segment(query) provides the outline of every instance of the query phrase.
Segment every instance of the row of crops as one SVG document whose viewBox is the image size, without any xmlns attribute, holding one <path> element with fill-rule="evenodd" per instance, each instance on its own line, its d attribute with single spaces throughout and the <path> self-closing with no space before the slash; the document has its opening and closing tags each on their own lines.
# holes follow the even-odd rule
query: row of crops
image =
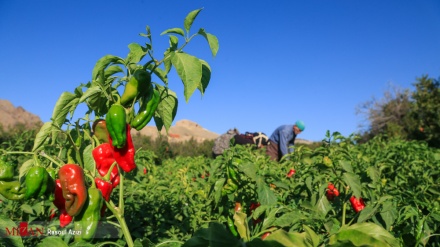
<svg viewBox="0 0 440 247">
<path fill-rule="evenodd" d="M 328 133 L 320 148 L 312 149 L 305 146 L 296 147 L 295 152 L 278 163 L 270 160 L 263 150 L 256 150 L 243 146 L 234 146 L 216 159 L 201 157 L 181 157 L 167 160 L 160 164 L 154 164 L 154 154 L 147 150 L 139 150 L 136 155 L 137 168 L 134 173 L 126 174 L 124 187 L 125 219 L 136 246 L 253 246 L 440 246 L 439 177 L 440 152 L 420 142 L 409 142 L 398 139 L 388 140 L 378 137 L 365 144 L 357 145 L 353 137 L 344 137 L 336 133 Z M 68 234 L 53 236 L 44 235 L 37 237 L 5 236 L 7 226 L 12 227 L 24 219 L 31 225 L 44 225 L 47 229 L 70 231 L 72 223 L 61 230 L 58 218 L 51 216 L 56 208 L 49 201 L 36 199 L 26 202 L 9 201 L 3 198 L 0 207 L 2 212 L 0 232 L 4 235 L 0 240 L 4 245 L 22 243 L 26 246 L 53 243 L 69 245 L 72 236 Z M 126 244 L 120 230 L 114 225 L 115 219 L 108 211 L 93 241 L 80 246 L 99 246 L 104 243 L 122 246 Z M 365 206 L 356 212 L 350 202 L 352 197 L 362 200 Z M 331 197 L 327 196 L 330 182 L 339 193 Z M 118 192 L 112 194 L 112 200 L 116 205 L 120 199 Z"/>
</svg>

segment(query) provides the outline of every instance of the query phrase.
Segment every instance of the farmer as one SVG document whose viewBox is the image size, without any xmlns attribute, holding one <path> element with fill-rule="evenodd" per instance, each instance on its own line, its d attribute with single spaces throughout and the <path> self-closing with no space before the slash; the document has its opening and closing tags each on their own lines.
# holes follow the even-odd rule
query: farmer
<svg viewBox="0 0 440 247">
<path fill-rule="evenodd" d="M 293 152 L 293 147 L 297 135 L 301 133 L 305 129 L 305 125 L 303 121 L 299 120 L 293 125 L 282 125 L 277 128 L 272 134 L 269 139 L 269 144 L 266 149 L 266 153 L 270 156 L 271 159 L 279 161 L 283 156 L 289 153 Z"/>
</svg>

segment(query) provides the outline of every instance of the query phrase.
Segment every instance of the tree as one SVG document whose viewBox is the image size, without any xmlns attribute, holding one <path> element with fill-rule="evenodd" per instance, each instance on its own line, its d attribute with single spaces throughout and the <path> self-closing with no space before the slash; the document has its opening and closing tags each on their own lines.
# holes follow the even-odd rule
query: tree
<svg viewBox="0 0 440 247">
<path fill-rule="evenodd" d="M 398 136 L 403 138 L 407 138 L 410 131 L 407 123 L 411 121 L 408 117 L 408 113 L 410 112 L 412 103 L 410 99 L 410 91 L 407 89 L 404 90 L 396 86 L 390 84 L 389 89 L 384 94 L 382 99 L 377 99 L 373 97 L 372 99 L 359 105 L 356 109 L 356 114 L 365 115 L 367 125 L 360 125 L 363 138 L 362 138 L 364 142 L 379 134 L 386 134 L 389 136 Z"/>
<path fill-rule="evenodd" d="M 420 78 L 417 78 L 417 82 L 414 85 L 416 89 L 412 94 L 412 98 L 414 101 L 413 107 L 411 112 L 411 116 L 415 121 L 411 134 L 411 139 L 423 140 L 433 147 L 440 147 L 440 85 L 439 81 L 425 75 Z"/>
</svg>

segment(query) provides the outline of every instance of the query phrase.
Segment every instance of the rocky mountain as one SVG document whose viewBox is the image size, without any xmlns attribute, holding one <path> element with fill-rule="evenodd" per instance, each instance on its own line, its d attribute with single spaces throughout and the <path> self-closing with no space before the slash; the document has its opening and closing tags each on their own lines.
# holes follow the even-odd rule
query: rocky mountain
<svg viewBox="0 0 440 247">
<path fill-rule="evenodd" d="M 38 127 L 42 125 L 42 120 L 38 116 L 27 111 L 21 106 L 15 107 L 10 101 L 6 100 L 0 99 L 0 126 L 2 126 L 3 130 L 8 130 L 17 125 L 23 125 L 26 129 L 30 129 Z"/>
<path fill-rule="evenodd" d="M 173 142 L 180 142 L 189 140 L 192 138 L 198 142 L 202 142 L 205 140 L 212 140 L 218 138 L 219 134 L 210 131 L 204 128 L 198 124 L 192 121 L 188 120 L 180 120 L 176 122 L 175 121 L 175 125 L 171 126 L 168 132 L 168 141 Z M 167 135 L 164 127 L 160 133 L 155 126 L 147 126 L 140 131 L 139 130 L 139 134 L 149 136 L 153 139 L 157 138 L 160 135 Z M 138 131 L 132 130 L 136 133 Z"/>
</svg>

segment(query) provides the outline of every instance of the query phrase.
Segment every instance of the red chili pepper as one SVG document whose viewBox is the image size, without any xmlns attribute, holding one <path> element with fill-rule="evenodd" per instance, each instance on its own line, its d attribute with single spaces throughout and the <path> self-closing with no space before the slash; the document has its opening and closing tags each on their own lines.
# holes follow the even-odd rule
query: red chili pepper
<svg viewBox="0 0 440 247">
<path fill-rule="evenodd" d="M 60 181 L 63 197 L 65 200 L 65 208 L 68 214 L 72 216 L 75 216 L 81 213 L 82 209 L 85 204 L 88 197 L 86 185 L 85 181 L 85 177 L 83 169 L 79 165 L 73 164 L 66 164 L 59 169 L 58 176 Z"/>
<path fill-rule="evenodd" d="M 111 183 L 100 178 L 95 178 L 95 183 L 97 188 L 100 190 L 103 197 L 106 201 L 109 201 L 113 188 L 112 184 Z M 104 202 L 103 205 L 101 209 L 101 216 L 103 217 L 105 215 L 106 205 Z"/>
<path fill-rule="evenodd" d="M 143 170 L 144 175 L 145 174 L 147 174 L 147 169 L 145 167 Z"/>
<path fill-rule="evenodd" d="M 242 208 L 242 206 L 240 202 L 235 202 L 235 212 L 241 212 Z"/>
<path fill-rule="evenodd" d="M 271 232 L 267 232 L 263 234 L 261 238 L 263 240 L 268 236 L 272 233 Z"/>
<path fill-rule="evenodd" d="M 249 209 L 250 209 L 250 213 L 251 213 L 262 204 L 258 203 L 256 203 L 252 202 Z M 254 226 L 261 222 L 262 221 L 261 216 L 260 218 L 254 219 L 253 220 L 253 224 Z"/>
<path fill-rule="evenodd" d="M 69 215 L 65 209 L 62 209 L 60 212 L 60 218 L 59 216 L 60 222 L 60 227 L 63 228 L 71 223 L 73 219 L 73 217 Z"/>
<path fill-rule="evenodd" d="M 354 211 L 357 213 L 364 209 L 365 208 L 365 204 L 362 198 L 357 199 L 355 196 L 353 196 L 350 198 L 350 202 Z"/>
<path fill-rule="evenodd" d="M 109 143 L 103 143 L 96 147 L 92 152 L 96 165 L 98 171 L 101 176 L 106 176 L 106 175 L 114 162 L 115 162 L 115 159 L 113 155 L 113 149 L 111 144 Z M 120 180 L 119 174 L 117 166 L 114 166 L 111 172 L 110 177 L 110 181 L 112 184 L 114 189 L 118 184 L 119 184 Z"/>
<path fill-rule="evenodd" d="M 113 155 L 120 168 L 126 172 L 129 172 L 136 168 L 135 160 L 134 159 L 135 153 L 135 149 L 132 141 L 130 129 L 131 130 L 130 124 L 129 126 L 127 123 L 126 128 L 126 144 L 121 148 L 117 148 L 112 145 L 113 151 Z M 109 138 L 110 144 L 112 144 L 112 142 L 111 138 Z"/>
<path fill-rule="evenodd" d="M 338 197 L 340 193 L 339 192 L 337 188 L 331 183 L 329 183 L 327 188 L 326 195 L 328 200 L 331 201 L 335 198 L 333 197 Z"/>
<path fill-rule="evenodd" d="M 296 172 L 294 169 L 290 169 L 290 170 L 287 174 L 286 176 L 289 178 L 293 176 Z"/>
</svg>

